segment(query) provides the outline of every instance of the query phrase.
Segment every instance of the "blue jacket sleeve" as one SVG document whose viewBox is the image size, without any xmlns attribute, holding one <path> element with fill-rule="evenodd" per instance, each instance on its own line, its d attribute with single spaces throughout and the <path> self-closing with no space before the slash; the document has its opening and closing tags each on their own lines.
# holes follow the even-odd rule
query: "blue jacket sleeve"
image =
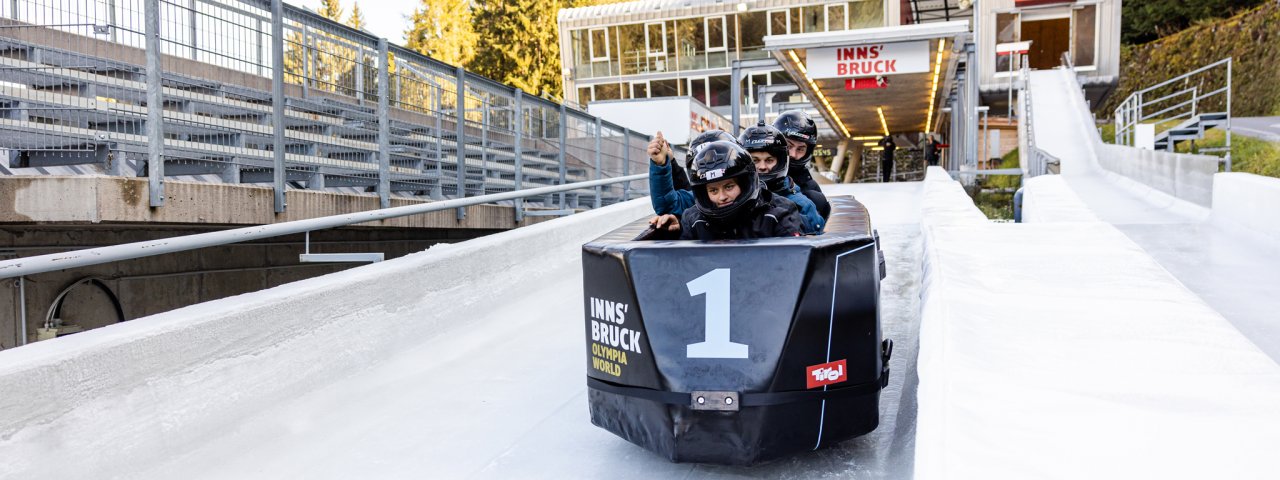
<svg viewBox="0 0 1280 480">
<path fill-rule="evenodd" d="M 792 183 L 786 198 L 792 201 L 798 206 L 801 217 L 801 224 L 803 233 L 808 234 L 821 234 L 825 228 L 824 221 L 813 202 L 799 190 L 799 188 Z"/>
<path fill-rule="evenodd" d="M 652 205 L 656 214 L 673 214 L 679 216 L 686 209 L 693 205 L 693 197 L 692 192 L 685 190 L 676 190 L 673 186 L 671 162 L 670 160 L 662 167 L 650 161 L 649 176 L 649 185 Z"/>
</svg>

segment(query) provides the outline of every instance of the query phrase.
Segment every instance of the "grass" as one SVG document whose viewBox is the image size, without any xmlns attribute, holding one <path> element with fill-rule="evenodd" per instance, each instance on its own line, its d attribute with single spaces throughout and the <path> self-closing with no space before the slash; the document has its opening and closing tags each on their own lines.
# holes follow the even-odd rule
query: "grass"
<svg viewBox="0 0 1280 480">
<path fill-rule="evenodd" d="M 1234 134 L 1231 147 L 1233 171 L 1253 173 L 1259 175 L 1280 178 L 1280 143 L 1267 141 Z M 1206 131 L 1205 138 L 1192 144 L 1192 142 L 1183 142 L 1177 146 L 1176 151 L 1183 153 L 1199 153 L 1199 149 L 1225 146 L 1225 131 L 1218 129 Z"/>
<path fill-rule="evenodd" d="M 978 183 L 979 189 L 974 198 L 974 203 L 984 215 L 993 220 L 1013 220 L 1013 191 L 1020 187 L 1022 177 L 1006 175 L 978 176 Z M 992 168 L 1016 168 L 1020 166 L 1017 148 L 1002 157 L 999 164 Z"/>
</svg>

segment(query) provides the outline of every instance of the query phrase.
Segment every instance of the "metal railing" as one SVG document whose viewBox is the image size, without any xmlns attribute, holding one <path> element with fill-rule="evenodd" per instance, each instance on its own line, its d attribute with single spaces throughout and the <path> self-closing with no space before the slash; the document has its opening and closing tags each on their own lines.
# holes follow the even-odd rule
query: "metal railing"
<svg viewBox="0 0 1280 480">
<path fill-rule="evenodd" d="M 377 192 L 384 208 L 392 196 L 444 200 L 622 176 L 645 171 L 645 136 L 579 111 L 474 74 L 279 0 L 17 0 L 0 4 L 0 147 L 12 158 L 7 174 L 35 174 L 39 171 L 146 176 L 150 181 L 151 206 L 163 206 L 165 178 L 273 185 L 277 212 L 285 210 L 285 189 L 316 189 L 349 193 Z M 517 201 L 518 217 L 526 204 L 560 211 L 611 204 L 648 191 L 641 185 L 611 184 Z"/>
<path fill-rule="evenodd" d="M 1226 152 L 1224 160 L 1230 171 L 1231 121 L 1232 56 L 1223 59 L 1132 93 L 1115 109 L 1113 118 L 1115 129 L 1114 143 L 1120 145 L 1135 146 L 1135 132 L 1139 124 L 1156 123 L 1157 135 L 1173 128 L 1177 121 L 1188 121 L 1207 114 L 1215 114 L 1223 118 L 1212 118 L 1213 124 L 1225 124 L 1226 142 L 1223 148 L 1213 150 Z M 1173 150 L 1175 139 L 1168 138 L 1168 150 Z"/>
<path fill-rule="evenodd" d="M 1033 96 L 1030 87 L 1030 68 L 1024 61 L 1020 74 L 1020 84 L 1018 90 L 1018 119 L 1020 162 L 1023 167 L 1027 178 L 1035 177 L 1049 173 L 1048 165 L 1061 163 L 1057 158 L 1037 147 L 1035 141 Z M 1069 60 L 1064 56 L 1065 65 L 1070 68 Z"/>
</svg>

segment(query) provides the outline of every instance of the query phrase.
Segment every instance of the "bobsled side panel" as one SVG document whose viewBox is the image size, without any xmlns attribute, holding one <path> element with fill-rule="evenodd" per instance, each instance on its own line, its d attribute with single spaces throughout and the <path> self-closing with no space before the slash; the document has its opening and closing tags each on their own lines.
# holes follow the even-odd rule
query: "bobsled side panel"
<svg viewBox="0 0 1280 480">
<path fill-rule="evenodd" d="M 767 390 L 779 360 L 803 282 L 810 248 L 805 245 L 730 245 L 719 248 L 682 248 L 671 246 L 633 249 L 627 256 L 638 301 L 644 306 L 648 337 L 662 382 L 670 391 L 719 390 L 746 392 Z"/>
<path fill-rule="evenodd" d="M 587 353 L 587 371 L 589 376 L 608 382 L 657 389 L 661 388 L 643 319 L 642 310 L 636 300 L 630 278 L 625 267 L 625 256 L 609 250 L 588 251 L 584 248 L 583 257 L 584 322 Z"/>
</svg>

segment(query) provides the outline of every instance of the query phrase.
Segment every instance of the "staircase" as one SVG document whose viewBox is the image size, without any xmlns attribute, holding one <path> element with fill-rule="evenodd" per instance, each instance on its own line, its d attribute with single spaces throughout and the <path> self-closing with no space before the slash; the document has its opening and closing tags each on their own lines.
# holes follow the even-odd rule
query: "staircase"
<svg viewBox="0 0 1280 480">
<path fill-rule="evenodd" d="M 1230 124 L 1231 112 L 1232 58 L 1228 57 L 1135 92 L 1125 99 L 1114 112 L 1115 132 L 1115 144 L 1136 146 L 1135 129 L 1140 124 L 1166 124 L 1172 121 L 1181 121 L 1176 126 L 1156 133 L 1153 146 L 1157 150 L 1174 151 L 1178 143 L 1204 139 L 1206 131 L 1216 128 L 1226 129 L 1224 146 L 1198 149 L 1200 153 L 1214 153 L 1221 155 L 1226 171 L 1231 171 L 1231 137 Z"/>
<path fill-rule="evenodd" d="M 1156 135 L 1154 143 L 1155 149 L 1173 151 L 1175 146 L 1180 142 L 1187 141 L 1193 141 L 1203 139 L 1206 131 L 1227 123 L 1230 114 L 1224 112 L 1198 114 L 1174 127 Z M 1201 151 L 1219 151 L 1225 148 L 1214 148 L 1212 149 L 1201 149 Z"/>
</svg>

